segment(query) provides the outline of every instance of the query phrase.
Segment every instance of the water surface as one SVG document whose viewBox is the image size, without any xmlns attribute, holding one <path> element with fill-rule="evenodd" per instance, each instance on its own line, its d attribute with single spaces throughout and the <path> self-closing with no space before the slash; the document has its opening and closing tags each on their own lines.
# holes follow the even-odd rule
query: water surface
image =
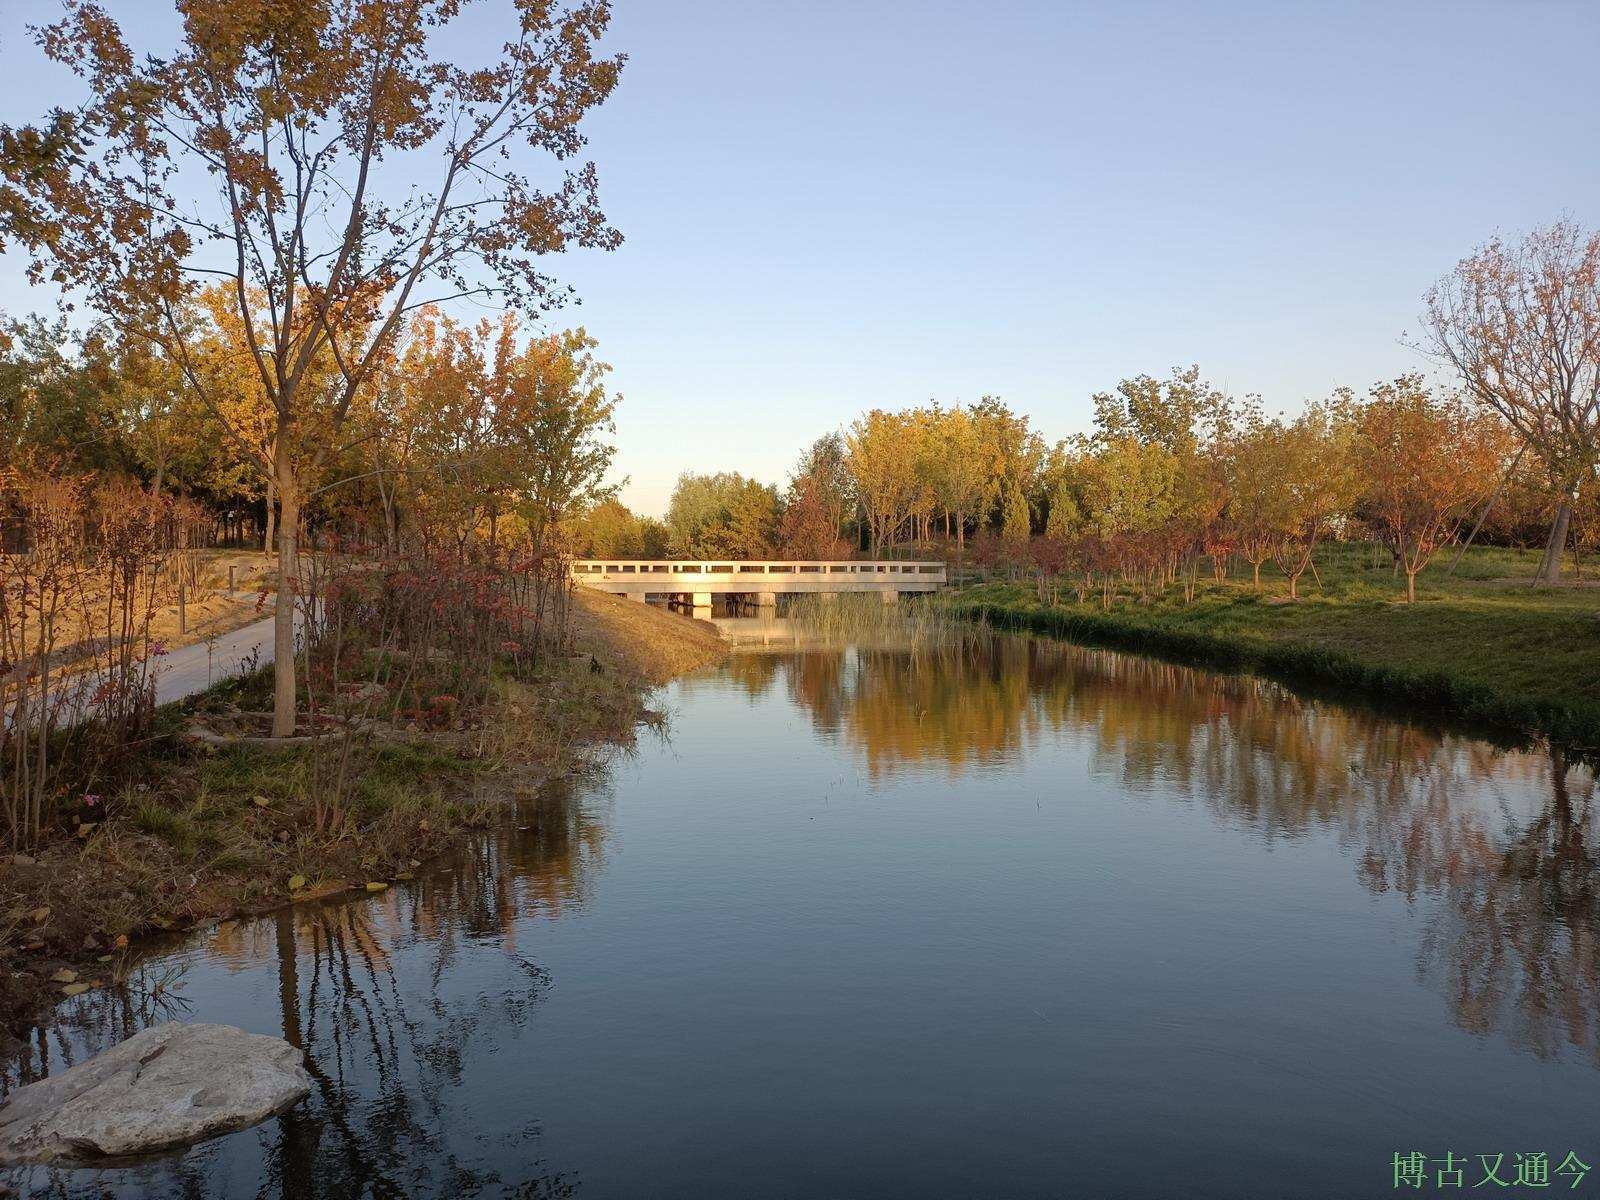
<svg viewBox="0 0 1600 1200">
<path fill-rule="evenodd" d="M 1600 1163 L 1596 835 L 1591 775 L 1545 753 L 1510 752 L 1426 726 L 1297 696 L 1274 684 L 1064 645 L 998 637 L 954 651 L 822 646 L 755 624 L 761 644 L 663 691 L 672 731 L 584 780 L 519 803 L 515 819 L 443 868 L 374 898 L 289 909 L 259 920 L 211 927 L 146 966 L 147 980 L 183 969 L 178 1009 L 148 996 L 85 996 L 5 1064 L 6 1086 L 59 1069 L 163 1016 L 229 1022 L 305 1045 L 318 1087 L 295 1113 L 173 1157 L 131 1167 L 4 1176 L 22 1192 L 142 1196 L 1358 1197 L 1393 1194 L 1393 1153 L 1503 1155 L 1507 1181 L 1518 1151 Z"/>
</svg>

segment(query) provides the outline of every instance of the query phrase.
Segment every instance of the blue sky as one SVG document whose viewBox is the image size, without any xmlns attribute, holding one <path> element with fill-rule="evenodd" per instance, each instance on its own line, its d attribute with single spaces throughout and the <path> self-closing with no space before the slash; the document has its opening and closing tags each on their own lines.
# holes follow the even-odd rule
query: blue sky
<svg viewBox="0 0 1600 1200">
<path fill-rule="evenodd" d="M 780 482 L 801 445 L 866 408 L 1001 395 L 1053 440 L 1086 427 L 1092 394 L 1129 375 L 1196 361 L 1212 381 L 1280 407 L 1426 365 L 1402 344 L 1428 284 L 1479 241 L 1566 214 L 1595 222 L 1600 160 L 1592 145 L 1600 94 L 1592 59 L 1600 40 L 1600 6 L 1592 3 L 1061 3 L 880 0 L 617 0 L 612 42 L 631 56 L 620 89 L 589 126 L 608 213 L 628 239 L 615 254 L 575 254 L 556 266 L 584 302 L 559 318 L 597 335 L 620 392 L 618 473 L 632 477 L 624 498 L 644 511 L 660 511 L 679 470 L 735 469 Z M 21 24 L 56 11 L 41 0 L 9 0 L 0 16 L 0 120 L 24 120 L 69 91 L 21 34 Z M 0 258 L 0 308 L 15 313 L 35 307 L 17 258 Z M 460 37 L 499 43 L 492 9 L 470 9 Z M 110 1 L 112 12 L 148 22 L 169 5 Z"/>
</svg>

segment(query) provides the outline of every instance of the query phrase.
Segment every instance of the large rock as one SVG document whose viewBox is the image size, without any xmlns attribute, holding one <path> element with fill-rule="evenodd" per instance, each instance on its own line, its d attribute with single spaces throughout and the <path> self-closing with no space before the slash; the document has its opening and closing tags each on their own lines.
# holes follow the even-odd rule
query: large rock
<svg viewBox="0 0 1600 1200">
<path fill-rule="evenodd" d="M 307 1095 L 312 1085 L 300 1050 L 280 1038 L 247 1033 L 225 1025 L 168 1023 L 144 1030 L 111 1049 L 58 1075 L 20 1088 L 0 1106 L 0 1164 L 131 1155 L 183 1146 L 252 1125 L 292 1106 Z"/>
</svg>

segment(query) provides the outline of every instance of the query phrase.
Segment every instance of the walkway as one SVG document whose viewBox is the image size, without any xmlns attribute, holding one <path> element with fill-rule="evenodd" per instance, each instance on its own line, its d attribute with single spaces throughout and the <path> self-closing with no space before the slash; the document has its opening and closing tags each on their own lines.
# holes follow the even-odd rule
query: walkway
<svg viewBox="0 0 1600 1200">
<path fill-rule="evenodd" d="M 240 674 L 243 664 L 254 656 L 259 664 L 266 665 L 273 661 L 273 615 L 269 616 L 233 631 L 217 636 L 214 640 L 186 646 L 170 651 L 159 660 L 156 679 L 156 701 L 158 705 L 170 703 L 196 694 L 222 679 Z"/>
</svg>

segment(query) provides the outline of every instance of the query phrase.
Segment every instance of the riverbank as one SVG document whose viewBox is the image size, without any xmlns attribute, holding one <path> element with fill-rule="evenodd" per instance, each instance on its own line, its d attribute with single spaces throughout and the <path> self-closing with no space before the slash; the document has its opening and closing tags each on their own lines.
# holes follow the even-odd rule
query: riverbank
<svg viewBox="0 0 1600 1200">
<path fill-rule="evenodd" d="M 991 583 L 969 588 L 948 601 L 953 612 L 1007 628 L 1150 653 L 1225 670 L 1246 670 L 1282 679 L 1351 689 L 1500 731 L 1514 738 L 1546 738 L 1590 753 L 1600 749 L 1600 591 L 1584 580 L 1554 589 L 1530 586 L 1535 553 L 1493 549 L 1472 552 L 1454 576 L 1446 577 L 1442 561 L 1420 580 L 1418 603 L 1404 604 L 1386 563 L 1376 563 L 1365 547 L 1335 545 L 1318 552 L 1321 587 L 1302 583 L 1303 599 L 1288 602 L 1280 581 L 1266 576 L 1258 593 L 1247 576 L 1198 583 L 1193 602 L 1184 604 L 1181 586 L 1142 600 L 1124 595 L 1105 610 L 1093 594 L 1079 604 L 1068 586 L 1056 604 L 1040 603 L 1035 587 L 1019 583 Z"/>
<path fill-rule="evenodd" d="M 715 628 L 659 609 L 580 589 L 573 610 L 573 653 L 550 660 L 529 680 L 501 679 L 490 704 L 456 727 L 385 729 L 346 748 L 338 742 L 286 751 L 242 745 L 211 749 L 183 735 L 197 714 L 214 720 L 268 706 L 270 671 L 220 684 L 189 702 L 164 708 L 135 778 L 115 797 L 84 796 L 73 837 L 64 832 L 31 855 L 18 855 L 0 868 L 0 1028 L 12 1032 L 54 999 L 120 983 L 145 941 L 192 925 L 352 889 L 382 890 L 469 831 L 493 822 L 503 799 L 584 767 L 599 745 L 626 743 L 640 724 L 657 718 L 645 708 L 647 693 L 668 679 L 719 659 L 727 651 Z M 326 820 L 327 794 L 335 772 L 348 783 L 335 822 Z"/>
</svg>

